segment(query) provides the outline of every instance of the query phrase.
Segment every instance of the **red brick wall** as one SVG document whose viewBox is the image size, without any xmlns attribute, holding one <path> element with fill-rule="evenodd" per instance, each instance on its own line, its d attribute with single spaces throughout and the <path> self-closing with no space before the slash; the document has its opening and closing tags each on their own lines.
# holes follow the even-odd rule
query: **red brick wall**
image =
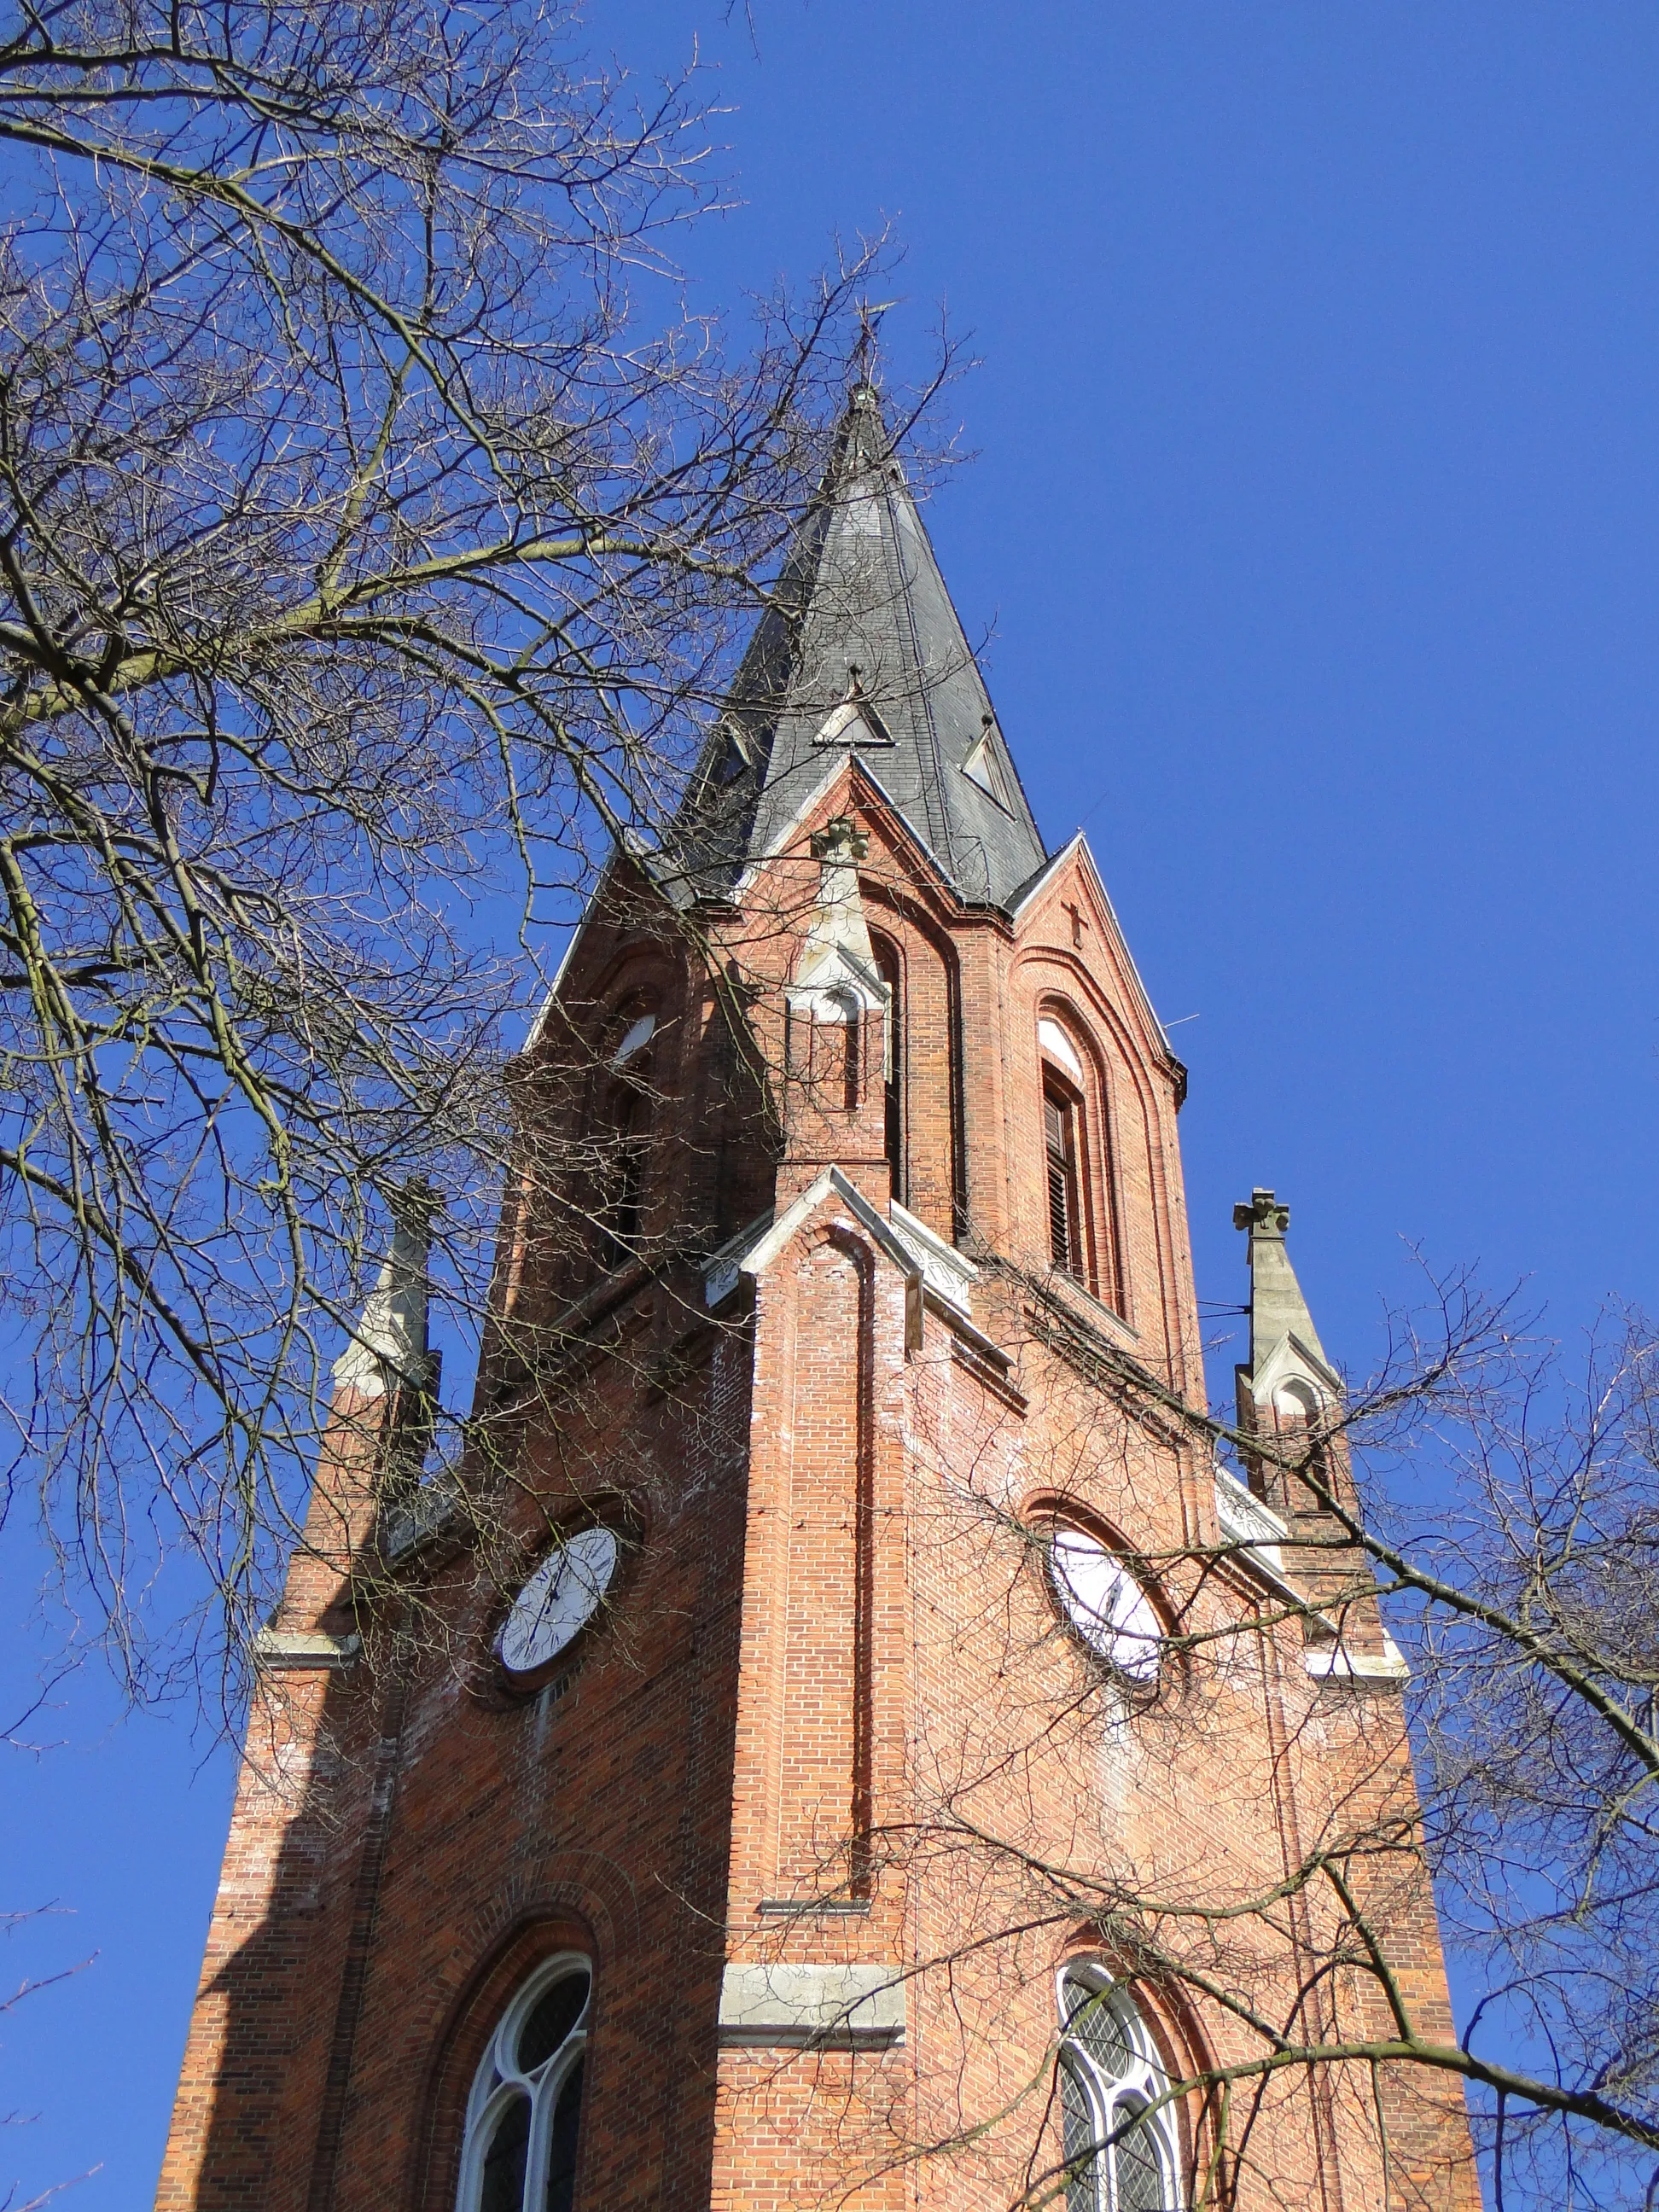
<svg viewBox="0 0 1659 2212">
<path fill-rule="evenodd" d="M 1042 1269 L 1048 1261 L 1036 1018 L 1058 1006 L 1085 1053 L 1108 1142 L 1086 1164 L 1106 1298 L 1063 1292 L 1085 1323 L 1179 1392 L 1203 1387 L 1175 1118 L 1181 1083 L 1086 861 L 1061 866 L 1017 921 L 958 909 L 873 791 L 840 786 L 736 916 L 707 916 L 708 960 L 692 959 L 635 884 L 619 874 L 597 905 L 517 1093 L 528 1130 L 580 1126 L 617 1019 L 648 995 L 660 1018 L 649 1070 L 658 1115 L 641 1216 L 641 1265 L 611 1275 L 569 1225 L 580 1203 L 537 1158 L 505 1208 L 497 1340 L 487 1349 L 479 1399 L 514 1442 L 497 1507 L 519 1540 L 625 1497 L 638 1539 L 609 1609 L 535 1696 L 506 1696 L 489 1654 L 514 1568 L 502 1547 L 434 1549 L 410 1568 L 447 1635 L 402 1681 L 374 1658 L 354 1673 L 292 1675 L 251 1738 L 159 2201 L 254 2212 L 448 2212 L 471 2072 L 500 2009 L 539 1957 L 580 1944 L 596 1972 L 577 2202 L 591 2209 L 1005 2204 L 1058 2153 L 1049 2103 L 1058 1972 L 1116 1894 L 1163 1895 L 1172 1945 L 1219 1941 L 1194 1912 L 1258 1894 L 1355 1805 L 1413 1804 L 1399 1704 L 1326 1691 L 1306 1674 L 1299 1623 L 1255 1626 L 1263 1591 L 1231 1568 L 1187 1589 L 1182 1561 L 1216 1534 L 1210 1473 L 1178 1432 L 1133 1418 L 1041 1342 L 1030 1293 L 988 1265 L 974 1286 L 974 1322 L 1013 1362 L 1005 1382 L 979 1342 L 933 1308 L 915 1343 L 902 1273 L 844 1200 L 823 1193 L 763 1273 L 708 1316 L 697 1260 L 767 1206 L 811 1188 L 826 1149 L 884 1206 L 878 1095 L 836 1113 L 784 1081 L 782 994 L 816 879 L 805 832 L 851 806 L 872 841 L 860 872 L 871 925 L 896 948 L 904 980 L 905 1203 L 939 1236 Z M 1383 2189 L 1368 2077 L 1315 2094 L 1299 2073 L 1267 2091 L 1238 2201 L 1271 2206 L 1474 2205 L 1460 2107 L 1384 2076 L 1395 2170 Z M 1031 1528 L 1058 1498 L 1121 1535 L 1169 1584 L 1170 1610 L 1199 1640 L 1147 1706 L 1106 1689 L 1054 1613 Z M 880 1964 L 908 1977 L 905 2040 L 884 2051 L 721 2050 L 715 2020 L 726 1960 Z M 1220 1970 L 1285 2007 L 1331 1911 L 1314 1896 L 1276 1921 L 1230 1921 Z M 1425 2016 L 1447 2020 L 1439 1949 L 1421 1869 L 1405 1856 L 1377 1875 Z M 1218 2011 L 1152 1990 L 1145 2008 L 1173 2064 L 1243 2055 L 1246 2039 Z M 370 1460 L 343 1456 L 319 1481 L 360 1542 Z M 312 1563 L 295 1573 L 289 1615 L 338 1619 L 339 1586 Z M 538 1328 L 580 1295 L 550 1385 L 531 1388 Z M 750 1007 L 763 1064 L 747 1074 L 732 1005 Z M 1183 2116 L 1191 2156 L 1208 2154 L 1197 2113 Z M 1350 1977 L 1331 2002 L 1370 2005 Z"/>
</svg>

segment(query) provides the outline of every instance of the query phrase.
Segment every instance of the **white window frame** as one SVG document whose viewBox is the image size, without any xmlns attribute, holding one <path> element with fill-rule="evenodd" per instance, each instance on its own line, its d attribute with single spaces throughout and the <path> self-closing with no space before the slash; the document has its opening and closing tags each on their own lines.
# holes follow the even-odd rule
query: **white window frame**
<svg viewBox="0 0 1659 2212">
<path fill-rule="evenodd" d="M 501 2114 L 516 2098 L 527 2097 L 532 2109 L 523 2202 L 527 2211 L 539 2212 L 545 2201 L 553 2119 L 563 2085 L 586 2051 L 592 1990 L 592 1963 L 584 1954 L 568 1950 L 542 1962 L 514 1994 L 493 2029 L 476 2071 L 468 2101 L 456 2212 L 480 2212 L 486 2154 Z M 556 2051 L 530 2076 L 518 2071 L 515 2056 L 518 2037 L 531 2012 L 550 1987 L 578 1969 L 587 1974 L 588 1991 L 577 2021 Z"/>
<path fill-rule="evenodd" d="M 1060 2063 L 1082 2092 L 1096 2148 L 1089 2166 L 1067 2174 L 1066 2198 L 1069 2212 L 1119 2212 L 1116 2142 L 1106 2148 L 1107 2139 L 1136 2110 L 1146 2110 L 1145 2132 L 1157 2158 L 1164 2205 L 1170 2212 L 1183 2204 L 1173 2107 L 1150 2108 L 1169 2091 L 1169 2078 L 1139 2008 L 1127 1990 L 1116 1986 L 1103 1967 L 1073 1962 L 1057 1977 L 1057 1996 L 1061 2030 Z M 1071 2029 L 1074 2008 L 1067 2004 L 1068 1990 L 1080 1989 L 1110 2012 L 1123 2042 L 1127 2057 L 1120 2072 L 1109 2077 L 1101 2062 Z"/>
</svg>

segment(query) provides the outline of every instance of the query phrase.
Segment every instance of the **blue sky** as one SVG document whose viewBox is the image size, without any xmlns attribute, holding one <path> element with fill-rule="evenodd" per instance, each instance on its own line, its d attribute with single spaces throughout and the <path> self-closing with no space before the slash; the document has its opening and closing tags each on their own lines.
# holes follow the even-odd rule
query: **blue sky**
<svg viewBox="0 0 1659 2212">
<path fill-rule="evenodd" d="M 832 238 L 892 219 L 909 247 L 884 333 L 897 371 L 920 369 L 939 303 L 983 362 L 950 403 L 978 460 L 957 474 L 928 518 L 969 633 L 988 628 L 991 691 L 1051 844 L 1086 816 L 1090 837 L 1152 995 L 1192 1071 L 1183 1139 L 1201 1297 L 1224 1304 L 1244 1295 L 1232 1200 L 1266 1182 L 1292 1205 L 1291 1249 L 1327 1348 L 1361 1371 L 1377 1351 L 1381 1301 L 1410 1294 L 1407 1242 L 1504 1285 L 1522 1276 L 1569 1335 L 1609 1293 L 1656 1305 L 1659 1012 L 1654 855 L 1659 689 L 1659 15 L 1648 6 L 1178 4 L 939 5 L 756 0 L 756 32 L 685 0 L 592 11 L 595 36 L 647 69 L 701 48 L 733 112 L 721 126 L 745 205 L 690 243 L 701 305 L 812 269 Z M 0 2106 L 43 2116 L 0 2136 L 0 2195 L 104 2166 L 67 2201 L 85 2212 L 140 2203 L 152 2188 L 228 1808 L 229 1762 L 164 1718 L 115 1726 L 89 1685 L 37 1727 L 66 1747 L 7 1765 L 3 1902 L 72 1906 L 0 1951 L 14 1976 L 98 1954 L 94 1964 L 0 2023 Z M 29 1563 L 12 1558 L 3 1586 L 14 1618 L 27 1600 Z"/>
</svg>

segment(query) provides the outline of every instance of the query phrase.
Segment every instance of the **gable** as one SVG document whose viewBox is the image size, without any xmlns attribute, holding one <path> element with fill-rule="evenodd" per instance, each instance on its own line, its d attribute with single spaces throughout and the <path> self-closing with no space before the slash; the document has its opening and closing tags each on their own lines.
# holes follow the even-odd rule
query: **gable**
<svg viewBox="0 0 1659 2212">
<path fill-rule="evenodd" d="M 1028 939 L 1040 913 L 1073 908 L 1086 922 L 1088 933 L 1098 939 L 1099 957 L 1090 958 L 1091 945 L 1077 942 L 1075 927 L 1062 933 L 1054 953 L 1079 965 L 1103 993 L 1114 982 L 1121 985 L 1123 1013 L 1139 1018 L 1145 1048 L 1176 1075 L 1178 1105 L 1185 1092 L 1185 1072 L 1152 1006 L 1083 832 L 1079 830 L 1065 848 L 1025 884 L 1012 903 L 1012 916 L 1017 934 L 1035 952 Z"/>
</svg>

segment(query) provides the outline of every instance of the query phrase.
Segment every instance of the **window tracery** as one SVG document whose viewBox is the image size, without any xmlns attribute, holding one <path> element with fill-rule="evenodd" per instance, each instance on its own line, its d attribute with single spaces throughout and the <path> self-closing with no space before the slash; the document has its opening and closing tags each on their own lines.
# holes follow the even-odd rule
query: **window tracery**
<svg viewBox="0 0 1659 2212">
<path fill-rule="evenodd" d="M 591 1965 L 579 1954 L 565 1954 L 542 1964 L 515 1995 L 489 2039 L 474 2078 L 467 2110 L 456 2212 L 572 2212 L 591 1989 Z"/>
<path fill-rule="evenodd" d="M 1060 2100 L 1066 2178 L 1066 2212 L 1177 2212 L 1181 2203 L 1176 2145 L 1170 2107 L 1158 2101 L 1168 2094 L 1169 2080 L 1143 2018 L 1132 1996 L 1097 1966 L 1071 1966 L 1060 1977 Z"/>
</svg>

